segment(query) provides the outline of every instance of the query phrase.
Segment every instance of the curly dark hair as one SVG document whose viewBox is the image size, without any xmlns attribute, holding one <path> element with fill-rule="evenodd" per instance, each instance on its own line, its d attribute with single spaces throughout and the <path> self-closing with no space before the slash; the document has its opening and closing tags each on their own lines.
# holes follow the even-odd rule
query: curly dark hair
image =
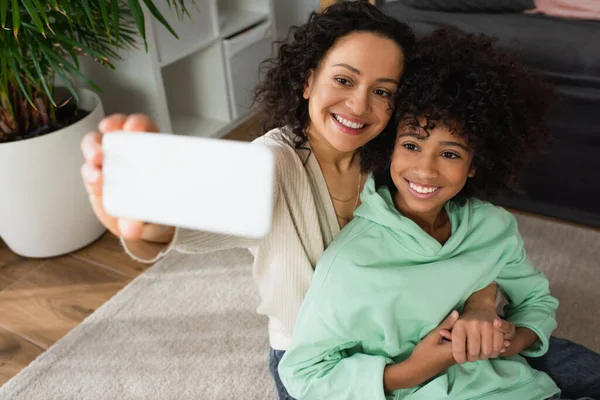
<svg viewBox="0 0 600 400">
<path fill-rule="evenodd" d="M 518 60 L 518 54 L 515 50 L 501 49 L 496 45 L 496 39 L 483 34 L 468 34 L 452 27 L 443 27 L 416 41 L 415 49 L 406 62 L 406 69 L 398 93 L 395 122 L 406 121 L 415 128 L 434 129 L 436 123 L 442 124 L 455 134 L 465 138 L 466 142 L 474 151 L 473 165 L 476 169 L 476 174 L 455 197 L 458 202 L 473 197 L 490 200 L 500 191 L 507 189 L 518 190 L 520 173 L 549 137 L 547 119 L 555 99 L 554 91 L 544 82 L 538 74 Z M 388 160 L 387 168 L 376 173 L 378 184 L 387 184 L 391 190 L 396 190 L 390 178 L 389 164 L 395 143 L 391 140 L 378 156 Z M 425 119 L 425 126 L 419 125 L 418 116 Z"/>
<path fill-rule="evenodd" d="M 308 101 L 303 98 L 304 87 L 309 71 L 316 68 L 327 52 L 339 39 L 355 32 L 370 32 L 395 41 L 407 57 L 412 49 L 415 39 L 413 32 L 407 25 L 383 13 L 374 6 L 364 1 L 345 1 L 332 4 L 321 13 L 312 12 L 304 25 L 292 27 L 287 39 L 282 43 L 276 56 L 261 63 L 261 73 L 262 79 L 255 92 L 255 100 L 261 107 L 266 116 L 264 126 L 265 130 L 287 126 L 297 137 L 297 146 L 303 145 L 307 140 L 305 130 L 309 122 Z M 363 164 L 371 165 L 369 154 L 374 153 L 365 148 Z M 377 143 L 373 143 L 371 147 L 377 147 Z"/>
</svg>

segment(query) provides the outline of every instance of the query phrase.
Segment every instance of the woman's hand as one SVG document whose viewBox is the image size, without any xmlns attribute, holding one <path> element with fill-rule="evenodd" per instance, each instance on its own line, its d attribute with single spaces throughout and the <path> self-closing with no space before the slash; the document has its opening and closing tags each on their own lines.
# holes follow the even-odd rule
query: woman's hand
<svg viewBox="0 0 600 400">
<path fill-rule="evenodd" d="M 470 361 L 485 360 L 497 357 L 505 352 L 515 334 L 515 328 L 513 324 L 498 317 L 496 310 L 496 284 L 494 283 L 470 296 L 461 315 L 451 331 L 446 330 L 441 333 L 445 338 L 452 341 L 452 347 L 454 358 L 460 364 Z"/>
<path fill-rule="evenodd" d="M 82 176 L 93 210 L 97 217 L 106 228 L 115 235 L 130 240 L 144 239 L 152 242 L 167 243 L 172 240 L 174 233 L 174 228 L 122 218 L 116 218 L 109 215 L 104 209 L 102 193 L 103 178 L 102 167 L 104 156 L 102 150 L 102 135 L 121 130 L 127 131 L 158 132 L 158 127 L 149 117 L 139 114 L 128 115 L 120 114 L 114 114 L 102 120 L 99 125 L 99 132 L 90 132 L 82 139 L 81 146 L 85 161 L 81 169 Z"/>
</svg>

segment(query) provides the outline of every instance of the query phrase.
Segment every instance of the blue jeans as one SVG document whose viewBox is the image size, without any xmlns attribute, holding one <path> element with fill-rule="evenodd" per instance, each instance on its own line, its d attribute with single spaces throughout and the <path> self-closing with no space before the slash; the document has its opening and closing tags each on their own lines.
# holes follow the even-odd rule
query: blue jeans
<svg viewBox="0 0 600 400">
<path fill-rule="evenodd" d="M 532 367 L 548 374 L 562 391 L 561 397 L 552 398 L 559 399 L 600 400 L 600 355 L 580 345 L 565 339 L 551 337 L 549 349 L 545 356 L 537 358 L 526 358 Z M 277 367 L 285 352 L 281 350 L 270 349 L 270 370 L 275 382 L 280 400 L 294 400 L 287 392 L 280 379 Z"/>
<path fill-rule="evenodd" d="M 532 367 L 548 374 L 562 391 L 560 399 L 569 399 L 590 398 L 600 400 L 600 355 L 590 350 L 585 347 L 565 339 L 550 337 L 550 343 L 549 350 L 544 356 L 537 358 L 527 358 L 527 360 Z"/>
<path fill-rule="evenodd" d="M 275 350 L 271 348 L 270 351 L 270 366 L 269 364 L 271 374 L 275 382 L 276 388 L 278 395 L 278 400 L 294 400 L 288 393 L 281 381 L 278 370 L 278 365 L 286 351 L 280 350 Z"/>
</svg>

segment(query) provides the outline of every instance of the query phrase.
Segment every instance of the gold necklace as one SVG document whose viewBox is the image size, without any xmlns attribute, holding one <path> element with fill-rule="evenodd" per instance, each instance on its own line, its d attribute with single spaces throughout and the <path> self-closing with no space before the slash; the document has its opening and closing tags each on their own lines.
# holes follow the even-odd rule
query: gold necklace
<svg viewBox="0 0 600 400">
<path fill-rule="evenodd" d="M 336 198 L 330 194 L 331 197 L 336 200 L 342 202 L 347 202 L 351 200 L 353 198 L 355 198 L 355 202 L 353 208 L 352 214 L 348 217 L 344 217 L 340 215 L 335 212 L 335 208 L 334 206 L 334 211 L 337 217 L 342 220 L 346 221 L 350 221 L 352 219 L 353 213 L 353 212 L 356 208 L 357 207 L 360 196 L 360 191 L 362 180 L 362 174 L 360 170 L 359 171 L 359 175 L 357 191 L 356 195 L 346 200 L 340 200 Z"/>
</svg>

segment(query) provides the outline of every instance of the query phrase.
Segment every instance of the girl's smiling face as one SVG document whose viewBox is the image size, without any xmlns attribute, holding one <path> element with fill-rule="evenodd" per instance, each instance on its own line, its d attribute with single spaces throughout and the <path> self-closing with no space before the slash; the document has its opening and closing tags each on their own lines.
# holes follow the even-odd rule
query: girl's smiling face
<svg viewBox="0 0 600 400">
<path fill-rule="evenodd" d="M 465 185 L 468 178 L 475 176 L 475 170 L 472 166 L 473 156 L 473 151 L 467 144 L 464 138 L 452 132 L 449 128 L 441 123 L 437 123 L 433 129 L 424 129 L 425 123 L 425 118 L 418 118 L 420 128 L 410 124 L 415 120 L 404 120 L 399 124 L 397 136 L 390 169 L 391 177 L 397 190 L 394 196 L 394 202 L 399 211 L 408 216 L 419 216 L 436 218 L 446 202 L 459 193 Z"/>
<path fill-rule="evenodd" d="M 404 68 L 404 56 L 401 48 L 393 40 L 368 32 L 356 32 L 343 37 L 330 48 L 315 70 L 309 72 L 303 95 L 308 100 L 309 114 L 309 132 L 327 141 L 332 147 L 341 152 L 352 152 L 359 148 L 382 132 L 390 118 L 393 107 L 393 96 L 397 89 Z"/>
</svg>

